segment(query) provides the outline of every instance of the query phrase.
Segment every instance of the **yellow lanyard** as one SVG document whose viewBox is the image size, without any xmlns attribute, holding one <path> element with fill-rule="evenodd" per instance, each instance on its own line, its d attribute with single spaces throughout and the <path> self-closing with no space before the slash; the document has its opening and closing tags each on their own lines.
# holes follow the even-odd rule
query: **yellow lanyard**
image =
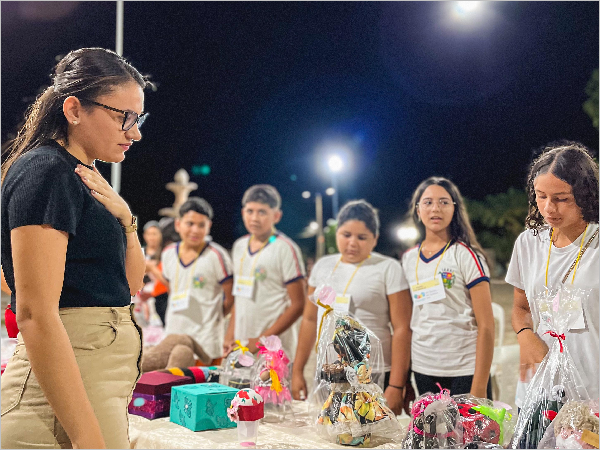
<svg viewBox="0 0 600 450">
<path fill-rule="evenodd" d="M 174 293 L 178 293 L 179 281 L 179 268 L 182 263 L 181 260 L 181 244 L 178 247 L 178 259 L 176 268 L 175 279 L 175 284 Z M 199 259 L 200 255 L 208 243 L 205 242 L 202 247 L 198 254 L 190 271 L 190 275 L 187 277 L 188 279 L 187 283 L 184 283 L 184 286 L 189 286 L 190 282 L 190 278 L 193 277 L 194 269 Z"/>
<path fill-rule="evenodd" d="M 315 351 L 317 351 L 318 345 L 320 339 L 322 328 L 323 322 L 328 313 L 334 310 L 330 305 L 326 305 L 321 302 L 320 299 L 317 299 L 317 305 L 325 308 L 325 311 L 321 318 L 319 326 L 318 335 L 315 347 Z M 370 253 L 367 258 L 366 258 L 357 265 L 354 271 L 346 285 L 342 295 L 345 296 L 348 288 L 350 284 L 358 270 L 363 264 L 367 259 L 371 258 Z M 342 257 L 340 258 L 334 267 L 332 274 L 335 272 L 341 261 Z"/>
<path fill-rule="evenodd" d="M 580 247 L 576 260 L 575 265 L 574 271 L 572 279 L 571 284 L 573 284 L 576 273 L 581 256 L 582 252 L 582 249 L 585 238 L 589 224 L 587 224 L 585 229 L 581 240 Z M 552 227 L 550 238 L 550 242 L 547 262 L 545 274 L 545 286 L 548 287 L 548 273 L 551 251 L 552 245 L 552 241 L 554 230 Z"/>
<path fill-rule="evenodd" d="M 253 276 L 255 267 L 260 255 L 265 247 L 271 240 L 271 239 L 276 235 L 272 234 L 261 247 L 256 255 L 257 256 L 253 258 L 253 263 L 251 269 L 250 274 L 251 278 Z M 239 276 L 242 276 L 243 272 L 243 265 L 246 254 L 246 250 L 244 252 L 241 259 L 239 272 Z M 248 253 L 250 250 L 250 244 L 252 240 L 254 237 L 254 235 L 252 235 L 249 240 L 248 245 Z"/>
<path fill-rule="evenodd" d="M 346 296 L 346 292 L 349 286 L 358 270 L 363 264 L 367 259 L 371 258 L 371 257 L 370 253 L 367 258 L 366 258 L 357 265 L 354 271 L 346 285 L 342 295 Z M 335 272 L 339 265 L 342 259 L 342 257 L 340 257 L 340 258 L 334 267 L 332 274 Z"/>
<path fill-rule="evenodd" d="M 434 273 L 434 279 L 436 275 L 438 267 L 442 260 L 444 255 L 452 240 L 453 239 L 449 240 L 445 247 L 437 264 Z M 419 252 L 418 256 L 415 270 L 416 272 L 416 279 L 417 283 L 419 283 L 418 276 L 418 267 L 419 261 L 421 257 L 421 251 L 422 243 L 419 247 Z"/>
</svg>

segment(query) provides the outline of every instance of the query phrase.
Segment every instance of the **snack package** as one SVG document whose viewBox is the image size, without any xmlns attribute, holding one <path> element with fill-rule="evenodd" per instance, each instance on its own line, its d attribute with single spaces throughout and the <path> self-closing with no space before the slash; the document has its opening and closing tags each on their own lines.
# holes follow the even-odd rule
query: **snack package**
<svg viewBox="0 0 600 450">
<path fill-rule="evenodd" d="M 290 362 L 282 347 L 281 341 L 278 336 L 273 335 L 268 337 L 261 337 L 257 346 L 259 348 L 258 359 L 254 366 L 255 370 L 252 382 L 252 388 L 264 399 L 265 407 L 266 420 L 274 419 L 281 420 L 288 414 L 292 414 L 291 403 L 292 399 L 290 389 L 290 374 L 288 364 Z"/>
<path fill-rule="evenodd" d="M 486 399 L 475 397 L 469 394 L 451 396 L 456 403 L 457 403 L 461 425 L 462 434 L 459 438 L 459 442 L 463 448 L 482 448 L 481 444 L 497 445 L 501 447 L 508 445 L 512 436 L 516 422 L 516 414 L 512 414 L 512 408 L 508 405 Z M 484 448 L 494 448 L 488 446 Z"/>
<path fill-rule="evenodd" d="M 589 449 L 598 448 L 599 442 L 599 432 L 598 401 L 567 401 L 556 415 L 537 446 L 541 449 Z"/>
<path fill-rule="evenodd" d="M 386 403 L 381 386 L 374 381 L 375 374 L 382 383 L 383 379 L 383 358 L 380 340 L 367 328 L 347 313 L 335 311 L 330 306 L 336 295 L 329 285 L 318 287 L 312 300 L 327 308 L 321 323 L 317 348 L 317 366 L 315 376 L 315 388 L 311 396 L 311 404 L 318 408 L 316 424 L 317 432 L 325 438 L 342 445 L 359 446 L 370 446 L 372 437 L 383 436 L 389 439 L 399 436 L 401 429 L 394 415 Z"/>
<path fill-rule="evenodd" d="M 454 400 L 447 389 L 442 389 L 439 394 L 426 393 L 418 397 L 413 404 L 411 412 L 411 419 L 408 432 L 401 448 L 412 449 L 455 448 L 459 444 L 462 433 L 458 403 Z"/>
<path fill-rule="evenodd" d="M 582 305 L 588 292 L 563 285 L 557 289 L 545 289 L 535 300 L 539 306 L 540 320 L 538 332 L 544 335 L 548 334 L 555 338 L 547 354 L 540 364 L 528 387 L 524 402 L 519 415 L 511 447 L 524 449 L 537 448 L 540 441 L 552 421 L 567 401 L 585 401 L 590 399 L 580 375 L 570 354 L 568 338 L 564 335 L 568 330 L 580 328 L 583 317 Z"/>
<path fill-rule="evenodd" d="M 251 388 L 253 373 L 253 367 L 256 362 L 254 355 L 250 352 L 248 348 L 237 340 L 236 345 L 231 353 L 226 358 L 222 364 L 222 369 L 219 378 L 219 383 L 225 385 L 239 389 Z"/>
</svg>

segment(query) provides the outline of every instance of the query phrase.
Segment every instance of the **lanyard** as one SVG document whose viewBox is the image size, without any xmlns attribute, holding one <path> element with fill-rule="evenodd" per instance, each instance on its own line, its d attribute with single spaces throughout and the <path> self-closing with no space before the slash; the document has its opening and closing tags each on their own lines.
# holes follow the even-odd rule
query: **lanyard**
<svg viewBox="0 0 600 450">
<path fill-rule="evenodd" d="M 434 273 L 434 279 L 437 272 L 437 270 L 441 261 L 442 260 L 444 255 L 452 240 L 453 239 L 449 240 L 445 247 L 437 264 Z M 418 256 L 415 270 L 416 274 L 416 279 L 417 283 L 419 283 L 418 276 L 418 267 L 419 261 L 421 257 L 421 251 L 422 243 L 419 247 L 419 252 Z"/>
<path fill-rule="evenodd" d="M 175 279 L 175 287 L 174 292 L 178 294 L 179 280 L 178 276 L 179 272 L 179 267 L 182 263 L 181 262 L 181 258 L 180 254 L 181 250 L 181 246 L 178 246 L 178 260 L 176 268 Z M 199 259 L 200 255 L 208 243 L 205 242 L 202 247 L 198 254 L 190 271 L 190 275 L 188 277 L 188 281 L 183 285 L 189 287 L 190 279 L 193 275 L 195 267 Z"/>
<path fill-rule="evenodd" d="M 323 304 L 318 298 L 317 301 L 317 305 L 322 307 L 326 310 L 321 318 L 319 326 L 318 335 L 315 347 L 315 351 L 317 351 L 318 345 L 320 339 L 322 328 L 323 323 L 325 318 L 333 309 L 330 305 Z M 347 290 L 359 268 L 360 268 L 367 259 L 371 258 L 370 253 L 367 258 L 366 258 L 357 265 L 354 271 L 346 285 L 342 295 L 345 296 Z M 341 261 L 342 257 L 341 256 L 331 273 L 332 274 L 335 272 Z"/>
<path fill-rule="evenodd" d="M 589 224 L 587 224 L 585 229 L 581 240 L 580 247 L 575 263 L 573 276 L 572 279 L 571 284 L 573 284 L 576 273 L 578 266 L 582 253 L 582 249 L 585 238 Z M 550 238 L 550 242 L 547 262 L 545 274 L 545 286 L 548 287 L 548 272 L 551 252 L 552 246 L 552 241 L 554 230 L 552 227 Z"/>
<path fill-rule="evenodd" d="M 358 270 L 363 264 L 366 260 L 367 259 L 371 258 L 371 257 L 370 253 L 367 258 L 366 258 L 357 265 L 354 271 L 346 285 L 342 295 L 346 296 L 346 292 L 349 286 Z M 342 257 L 340 257 L 340 258 L 334 267 L 332 274 L 335 272 L 339 265 L 342 259 Z"/>
<path fill-rule="evenodd" d="M 250 274 L 251 278 L 253 276 L 255 267 L 260 255 L 267 244 L 271 242 L 275 235 L 273 234 L 272 234 L 261 247 L 259 250 L 257 255 L 253 259 L 253 263 L 251 269 Z M 246 254 L 246 250 L 242 256 L 240 263 L 239 276 L 242 276 L 243 272 L 243 265 Z M 252 235 L 249 240 L 248 245 L 248 252 L 250 251 L 249 248 L 251 242 L 254 237 L 254 235 Z"/>
</svg>

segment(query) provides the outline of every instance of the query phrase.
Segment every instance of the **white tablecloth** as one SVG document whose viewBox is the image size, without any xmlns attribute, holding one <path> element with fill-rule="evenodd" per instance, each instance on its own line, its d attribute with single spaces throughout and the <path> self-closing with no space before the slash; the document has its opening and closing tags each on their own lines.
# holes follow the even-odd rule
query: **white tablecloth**
<svg viewBox="0 0 600 450">
<path fill-rule="evenodd" d="M 150 420 L 130 414 L 130 436 L 132 448 L 157 449 L 212 449 L 245 448 L 238 444 L 236 428 L 195 432 L 169 421 L 169 417 Z M 300 449 L 307 448 L 318 449 L 351 448 L 335 444 L 320 437 L 313 426 L 314 420 L 308 413 L 307 403 L 294 400 L 292 408 L 294 412 L 294 417 L 284 423 L 270 423 L 262 419 L 259 428 L 259 434 L 256 448 L 270 449 L 275 448 L 287 449 L 292 448 Z M 374 448 L 400 448 L 400 441 L 375 437 L 371 440 Z M 403 434 L 408 423 L 408 418 L 400 418 L 399 423 L 399 432 Z"/>
</svg>

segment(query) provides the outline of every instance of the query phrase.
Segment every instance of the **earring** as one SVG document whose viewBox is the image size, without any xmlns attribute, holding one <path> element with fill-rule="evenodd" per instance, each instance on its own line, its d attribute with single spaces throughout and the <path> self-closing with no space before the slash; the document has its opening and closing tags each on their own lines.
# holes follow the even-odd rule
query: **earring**
<svg viewBox="0 0 600 450">
<path fill-rule="evenodd" d="M 77 125 L 78 124 L 78 120 L 77 122 L 76 120 L 72 122 L 73 125 Z"/>
</svg>

